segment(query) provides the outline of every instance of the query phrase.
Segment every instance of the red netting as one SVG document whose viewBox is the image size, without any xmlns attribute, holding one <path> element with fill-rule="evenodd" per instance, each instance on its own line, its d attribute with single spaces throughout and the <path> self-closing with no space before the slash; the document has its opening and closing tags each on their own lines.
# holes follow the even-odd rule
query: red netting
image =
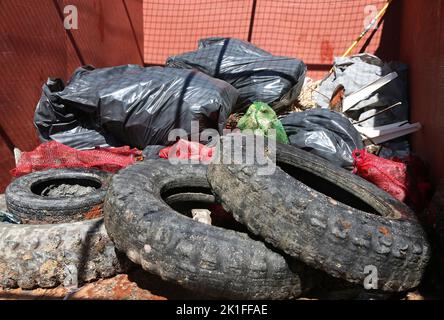
<svg viewBox="0 0 444 320">
<path fill-rule="evenodd" d="M 173 158 L 182 160 L 187 159 L 196 160 L 200 162 L 206 163 L 210 162 L 213 155 L 214 149 L 198 143 L 196 142 L 192 142 L 182 139 L 181 139 L 176 143 L 169 147 L 164 148 L 159 151 L 159 157 L 161 158 L 168 159 Z"/>
<path fill-rule="evenodd" d="M 274 54 L 300 58 L 308 65 L 309 75 L 315 78 L 321 78 L 330 70 L 334 56 L 342 55 L 369 23 L 388 0 L 223 0 L 143 0 L 144 44 L 144 62 L 148 64 L 165 64 L 166 57 L 197 49 L 197 39 L 213 36 L 233 37 L 248 41 Z M 374 53 L 381 48 L 381 43 L 385 32 L 383 21 L 378 28 L 372 28 L 365 36 L 352 53 L 363 51 Z M 393 41 L 393 37 L 385 35 L 384 38 Z"/>
<path fill-rule="evenodd" d="M 407 168 L 405 164 L 381 158 L 369 153 L 365 150 L 356 150 L 353 152 L 354 164 L 354 173 L 373 183 L 393 196 L 400 201 L 405 201 L 407 197 L 408 183 L 407 172 Z"/>
<path fill-rule="evenodd" d="M 81 167 L 86 168 L 94 168 L 105 171 L 111 172 L 115 172 L 135 162 L 137 157 L 141 155 L 141 151 L 135 149 L 131 149 L 127 146 L 118 148 L 99 148 L 92 150 L 79 150 L 66 146 L 55 141 L 50 141 L 39 146 L 34 150 L 30 152 L 23 152 L 15 169 L 12 169 L 10 172 L 15 178 L 32 172 L 55 168 Z"/>
<path fill-rule="evenodd" d="M 410 157 L 403 159 L 396 159 L 390 160 L 379 157 L 369 153 L 365 150 L 357 150 L 353 151 L 354 165 L 353 173 L 358 175 L 369 181 L 390 194 L 397 199 L 407 204 L 417 212 L 421 211 L 427 203 L 430 189 L 430 184 L 425 180 L 426 174 L 422 161 L 415 157 Z"/>
</svg>

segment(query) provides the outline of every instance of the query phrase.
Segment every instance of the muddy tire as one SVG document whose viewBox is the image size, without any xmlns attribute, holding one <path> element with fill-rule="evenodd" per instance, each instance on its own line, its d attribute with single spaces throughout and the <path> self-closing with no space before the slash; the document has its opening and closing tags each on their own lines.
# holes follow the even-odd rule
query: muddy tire
<svg viewBox="0 0 444 320">
<path fill-rule="evenodd" d="M 291 268 L 284 257 L 268 248 L 262 242 L 251 239 L 247 234 L 197 222 L 173 210 L 162 198 L 167 190 L 174 189 L 193 193 L 197 189 L 210 188 L 206 177 L 206 165 L 172 165 L 166 160 L 149 160 L 124 169 L 114 176 L 110 185 L 104 205 L 105 223 L 108 232 L 118 249 L 126 253 L 129 259 L 151 273 L 158 275 L 165 280 L 177 283 L 188 289 L 204 293 L 210 297 L 257 299 L 281 299 L 295 297 L 301 294 L 304 285 L 301 281 L 304 267 L 298 263 L 292 264 Z"/>
<path fill-rule="evenodd" d="M 59 285 L 72 286 L 102 278 L 110 277 L 127 269 L 129 265 L 128 261 L 116 252 L 113 244 L 106 233 L 103 218 L 90 219 L 102 215 L 102 206 L 108 185 L 110 174 L 95 170 L 75 169 L 55 169 L 47 171 L 36 172 L 17 179 L 8 186 L 4 200 L 8 210 L 21 218 L 23 222 L 37 224 L 26 224 L 18 225 L 6 223 L 0 223 L 0 286 L 6 288 L 17 288 L 30 289 L 38 287 L 45 288 L 51 288 Z M 98 189 L 88 194 L 77 197 L 55 198 L 40 196 L 34 192 L 39 183 L 57 179 L 65 181 L 69 179 L 86 179 L 95 183 Z M 86 220 L 72 223 L 61 223 L 75 220 Z"/>
<path fill-rule="evenodd" d="M 5 193 L 6 199 L 6 203 L 8 211 L 20 217 L 24 223 L 30 223 L 34 224 L 43 223 L 49 224 L 82 221 L 86 219 L 93 219 L 102 216 L 102 206 L 111 174 L 93 169 L 52 169 L 46 171 L 34 172 L 16 179 L 7 188 Z M 61 184 L 59 183 L 76 184 L 80 184 L 91 187 L 95 190 L 83 195 L 68 197 L 60 197 L 42 196 L 41 194 L 45 188 L 52 184 Z"/>
<path fill-rule="evenodd" d="M 32 289 L 37 287 L 49 288 L 61 285 L 68 287 L 102 278 L 106 278 L 127 270 L 129 263 L 121 254 L 116 253 L 114 246 L 108 237 L 104 226 L 103 219 L 96 219 L 87 221 L 63 224 L 45 225 L 17 225 L 5 223 L 0 223 L 0 287 L 7 288 L 15 288 Z"/>
<path fill-rule="evenodd" d="M 378 289 L 388 291 L 403 291 L 419 285 L 429 258 L 430 250 L 424 231 L 409 208 L 372 184 L 355 175 L 305 151 L 286 145 L 277 145 L 276 159 L 279 166 L 271 175 L 258 175 L 259 165 L 210 164 L 208 172 L 208 178 L 213 190 L 219 197 L 225 209 L 231 211 L 236 219 L 247 227 L 252 233 L 261 237 L 268 243 L 314 268 L 322 270 L 335 277 L 342 278 L 353 283 L 363 284 L 372 267 L 376 267 L 378 280 Z M 221 149 L 222 159 L 226 158 L 233 151 Z M 226 144 L 226 139 L 233 139 L 232 135 L 222 139 L 222 145 Z M 245 142 L 240 147 L 245 155 Z M 293 175 L 287 174 L 282 168 Z"/>
</svg>

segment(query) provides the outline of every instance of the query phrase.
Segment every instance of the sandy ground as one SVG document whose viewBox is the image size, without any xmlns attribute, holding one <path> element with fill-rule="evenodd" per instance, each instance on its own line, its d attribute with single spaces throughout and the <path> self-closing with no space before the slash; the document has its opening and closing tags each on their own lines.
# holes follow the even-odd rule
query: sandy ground
<svg viewBox="0 0 444 320">
<path fill-rule="evenodd" d="M 11 289 L 0 290 L 0 300 L 105 300 L 184 300 L 207 299 L 208 297 L 191 292 L 177 285 L 165 282 L 158 277 L 147 273 L 140 269 L 135 269 L 128 273 L 86 284 L 76 291 L 70 292 L 65 288 L 61 287 L 50 289 L 37 289 L 33 290 Z M 336 290 L 333 288 L 330 290 L 324 290 L 301 297 L 299 300 L 316 300 L 320 299 L 331 300 L 339 300 L 356 299 L 356 289 L 342 289 Z M 419 292 L 415 291 L 396 297 L 387 298 L 387 299 L 406 300 L 426 300 L 430 299 L 423 296 Z"/>
</svg>

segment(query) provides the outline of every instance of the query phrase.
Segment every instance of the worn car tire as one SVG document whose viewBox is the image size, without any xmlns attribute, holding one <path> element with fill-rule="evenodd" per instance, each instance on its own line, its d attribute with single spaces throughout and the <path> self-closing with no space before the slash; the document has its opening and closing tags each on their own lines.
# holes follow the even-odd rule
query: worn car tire
<svg viewBox="0 0 444 320">
<path fill-rule="evenodd" d="M 151 273 L 158 275 L 165 280 L 177 283 L 188 289 L 204 293 L 210 297 L 258 299 L 281 299 L 295 297 L 301 294 L 304 286 L 302 282 L 305 267 L 298 263 L 289 265 L 284 257 L 268 248 L 262 242 L 251 239 L 247 234 L 197 222 L 173 210 L 162 198 L 166 190 L 180 188 L 191 193 L 193 189 L 210 188 L 206 176 L 206 165 L 171 165 L 167 160 L 149 160 L 126 168 L 113 177 L 104 203 L 105 223 L 108 232 L 118 249 L 126 253 L 129 259 Z"/>
<path fill-rule="evenodd" d="M 4 223 L 0 223 L 0 287 L 7 288 L 15 288 L 32 289 L 37 287 L 49 288 L 61 285 L 68 287 L 102 278 L 110 277 L 127 269 L 129 265 L 128 261 L 120 254 L 116 253 L 114 246 L 107 235 L 102 218 L 79 222 L 48 225 L 19 225 Z"/>
<path fill-rule="evenodd" d="M 25 289 L 31 289 L 37 287 L 47 288 L 54 287 L 61 284 L 67 286 L 75 286 L 81 283 L 112 276 L 127 269 L 128 261 L 119 256 L 108 236 L 104 225 L 103 218 L 90 219 L 102 215 L 102 206 L 108 185 L 108 181 L 111 175 L 97 170 L 83 169 L 54 169 L 45 171 L 32 173 L 15 180 L 7 187 L 5 198 L 7 210 L 19 216 L 23 222 L 36 224 L 27 224 L 19 225 L 4 223 L 0 223 L 0 286 L 7 288 L 19 287 Z M 41 196 L 31 190 L 36 183 L 52 180 L 67 179 L 93 179 L 100 187 L 96 190 L 83 196 L 54 198 Z M 59 223 L 86 219 L 90 220 L 68 223 Z"/>
<path fill-rule="evenodd" d="M 378 282 L 378 289 L 388 291 L 403 291 L 417 286 L 420 282 L 430 255 L 430 249 L 424 231 L 409 208 L 369 182 L 314 155 L 291 146 L 277 144 L 276 163 L 295 171 L 300 178 L 294 178 L 278 167 L 271 175 L 258 175 L 259 165 L 222 163 L 229 156 L 233 157 L 233 148 L 221 148 L 218 154 L 222 162 L 211 164 L 208 170 L 208 178 L 212 188 L 226 209 L 232 212 L 237 221 L 247 226 L 252 233 L 260 236 L 268 243 L 275 247 L 315 268 L 353 283 L 363 284 L 366 277 L 376 267 Z M 308 186 L 314 181 L 322 181 L 319 186 L 328 194 L 332 189 L 345 191 L 354 202 L 361 200 L 370 211 L 374 210 L 377 214 L 362 211 L 338 201 Z M 222 145 L 232 145 L 231 136 L 222 137 Z M 245 153 L 246 149 L 245 140 L 237 151 Z"/>
<path fill-rule="evenodd" d="M 96 218 L 102 216 L 102 206 L 111 174 L 97 170 L 91 169 L 72 168 L 68 169 L 53 169 L 31 173 L 16 179 L 8 186 L 5 192 L 6 200 L 8 211 L 20 217 L 23 222 L 36 224 L 39 223 L 61 223 L 79 221 Z M 84 195 L 73 197 L 54 197 L 42 196 L 33 191 L 49 181 L 84 181 L 96 185 L 96 190 Z"/>
</svg>

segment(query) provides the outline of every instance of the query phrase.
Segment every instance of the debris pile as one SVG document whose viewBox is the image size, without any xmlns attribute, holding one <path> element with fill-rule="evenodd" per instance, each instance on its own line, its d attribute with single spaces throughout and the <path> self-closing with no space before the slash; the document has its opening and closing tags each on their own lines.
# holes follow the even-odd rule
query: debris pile
<svg viewBox="0 0 444 320">
<path fill-rule="evenodd" d="M 299 59 L 273 55 L 245 41 L 228 38 L 207 38 L 199 41 L 197 50 L 168 58 L 164 67 L 121 66 L 97 69 L 87 66 L 77 69 L 66 86 L 58 79 L 50 79 L 45 85 L 35 113 L 35 122 L 42 144 L 30 152 L 17 152 L 17 167 L 10 172 L 15 178 L 6 191 L 6 211 L 0 211 L 0 287 L 47 288 L 63 285 L 74 290 L 84 283 L 127 271 L 129 260 L 147 272 L 209 297 L 249 299 L 288 299 L 302 297 L 321 289 L 334 293 L 338 287 L 351 288 L 359 297 L 406 293 L 420 286 L 431 256 L 431 247 L 424 227 L 439 224 L 439 208 L 422 215 L 430 200 L 431 188 L 424 163 L 410 152 L 407 136 L 421 128 L 420 123 L 410 123 L 405 64 L 387 63 L 369 54 L 335 58 L 333 70 L 320 81 L 305 79 L 306 65 Z M 370 284 L 366 280 L 375 267 L 378 279 Z M 252 150 L 256 152 L 253 158 L 243 157 Z M 90 252 L 83 258 L 85 244 Z M 257 153 L 263 148 L 263 159 Z"/>
</svg>

